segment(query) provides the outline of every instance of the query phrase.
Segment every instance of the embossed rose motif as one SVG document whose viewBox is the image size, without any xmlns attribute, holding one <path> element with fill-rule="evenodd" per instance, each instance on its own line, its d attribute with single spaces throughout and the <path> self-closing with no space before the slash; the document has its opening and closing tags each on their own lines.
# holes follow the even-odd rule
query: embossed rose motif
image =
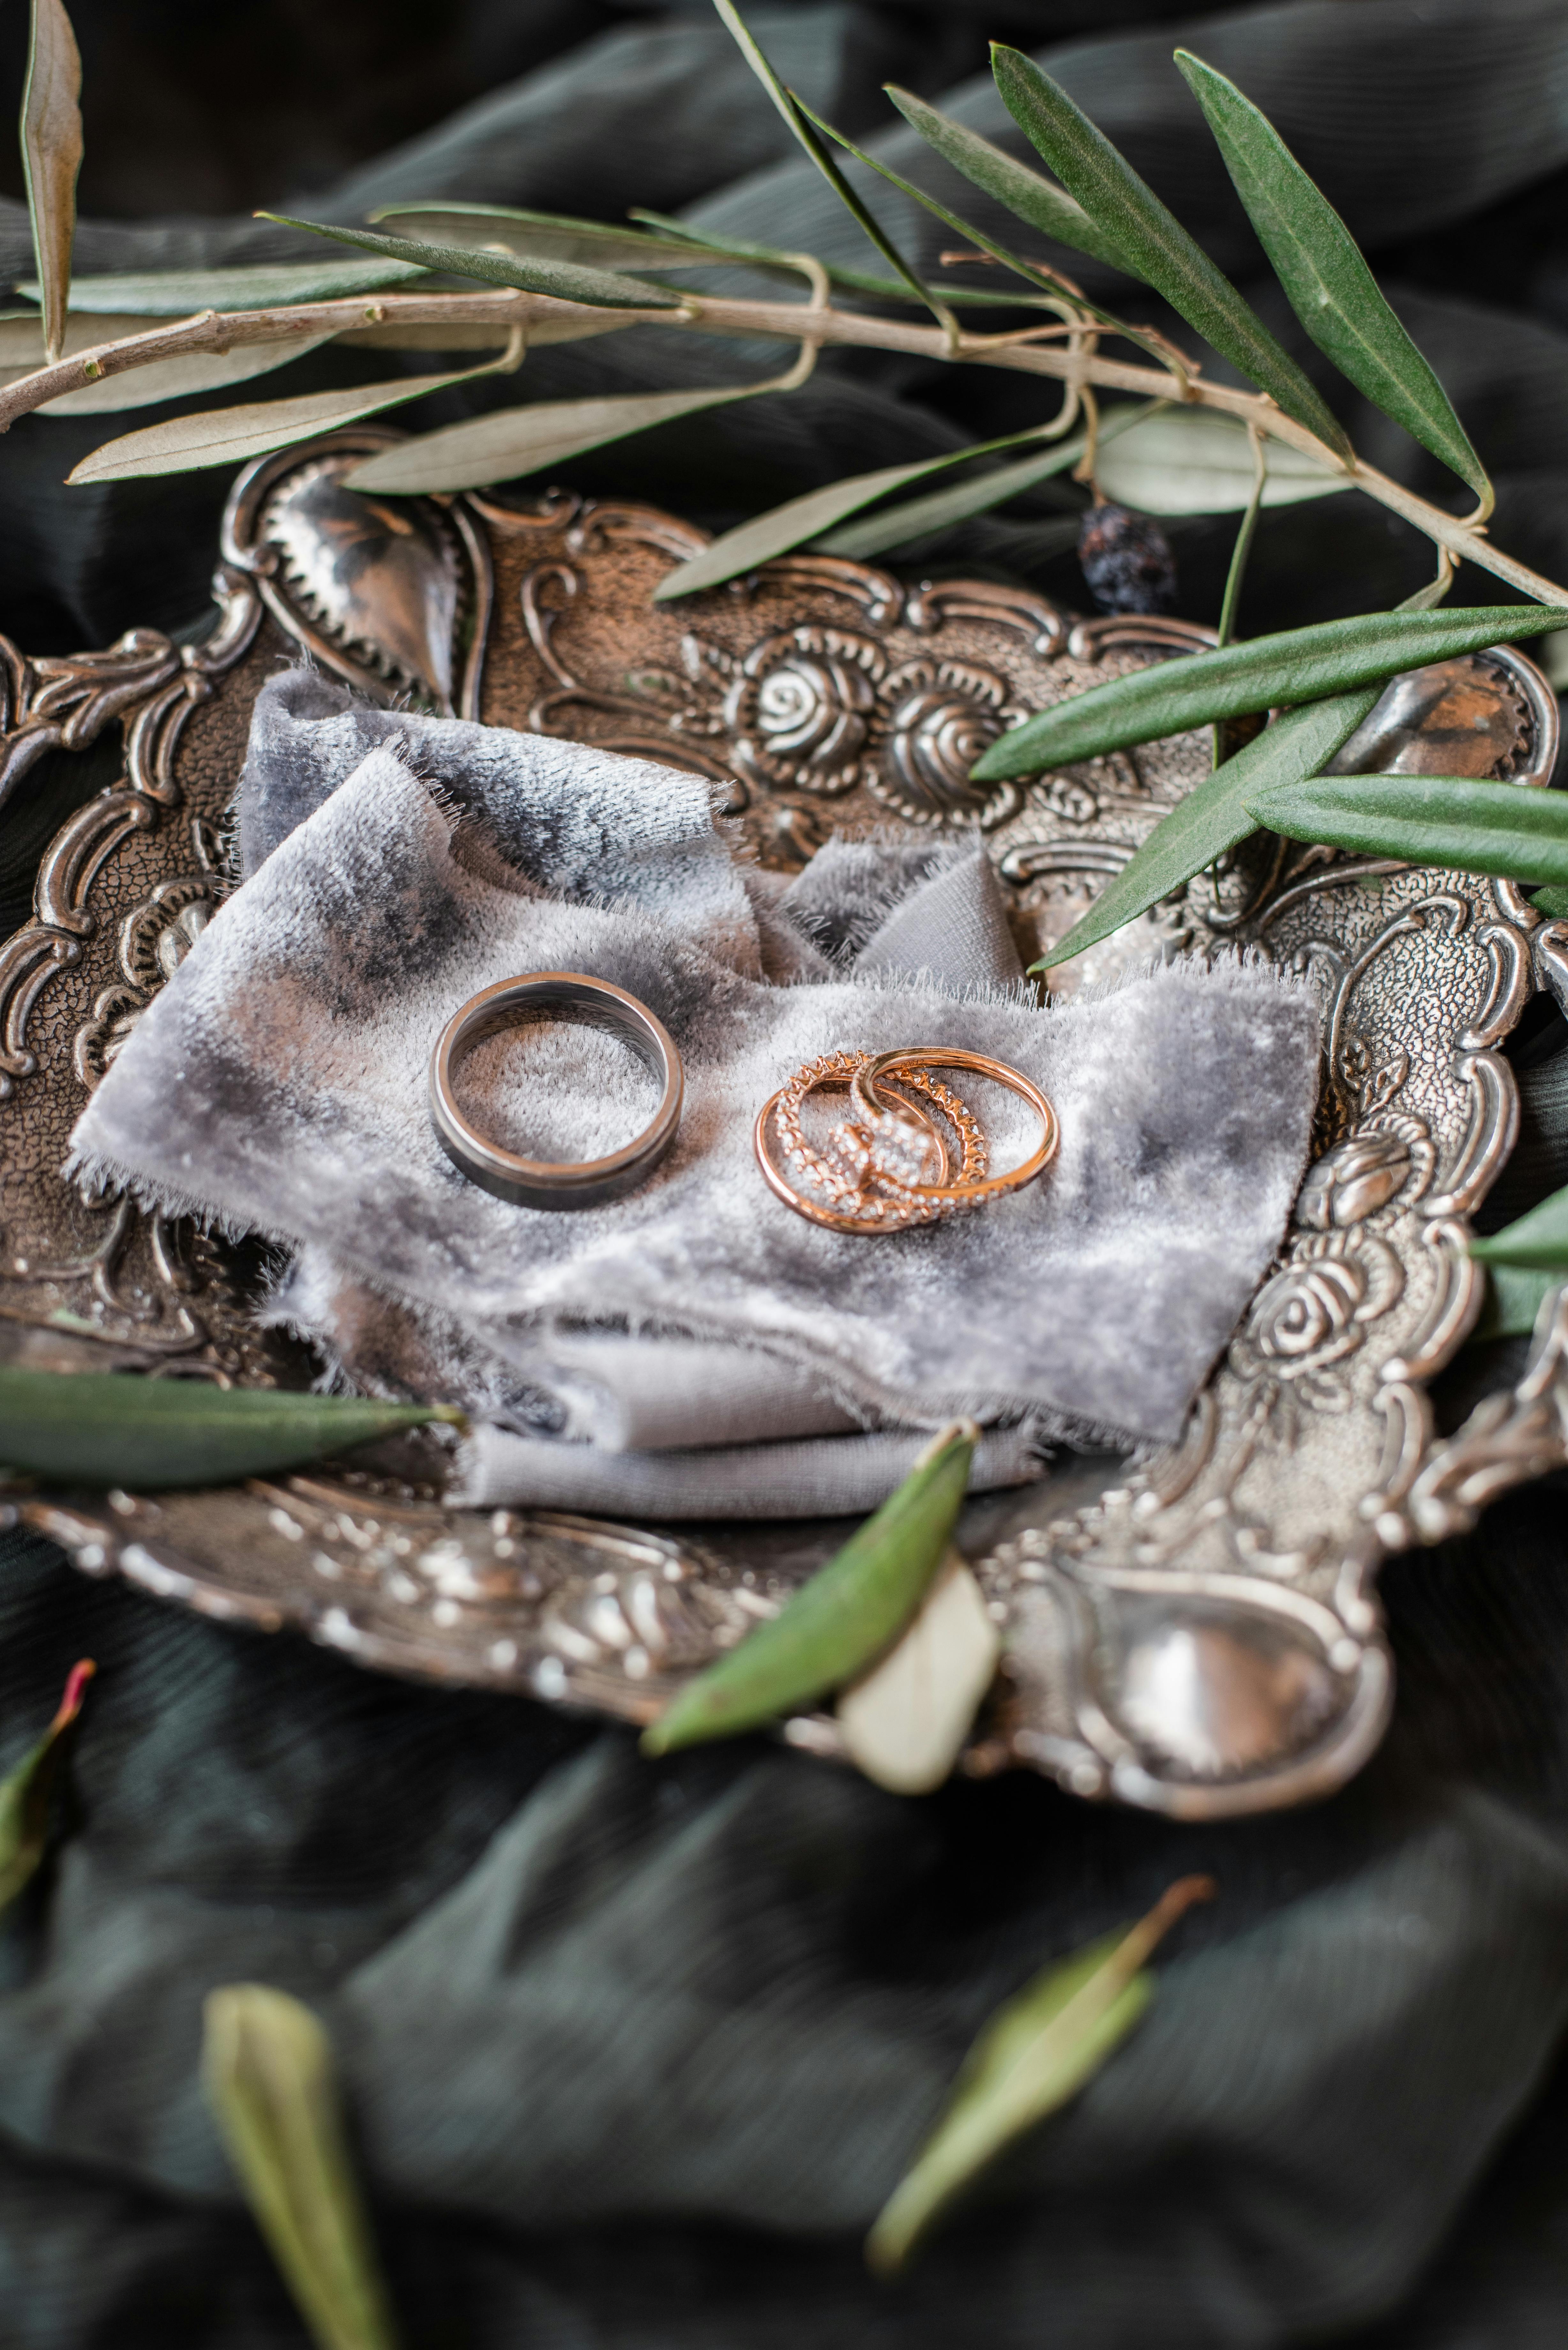
<svg viewBox="0 0 1568 2350">
<path fill-rule="evenodd" d="M 1310 1168 L 1298 1198 L 1294 1220 L 1304 1228 L 1324 1232 L 1355 1226 L 1402 1197 L 1417 1197 L 1430 1180 L 1434 1154 L 1424 1121 L 1412 1118 L 1380 1117 L 1335 1144 Z"/>
<path fill-rule="evenodd" d="M 992 672 L 971 665 L 921 660 L 906 664 L 885 680 L 878 697 L 886 712 L 884 756 L 867 778 L 873 791 L 916 822 L 994 825 L 1017 811 L 1022 796 L 1017 784 L 975 785 L 969 770 L 1003 731 L 1023 719 L 1024 712 L 1012 703 L 1005 683 Z"/>
<path fill-rule="evenodd" d="M 1303 1238 L 1290 1261 L 1262 1284 L 1245 1327 L 1231 1346 L 1232 1363 L 1244 1375 L 1302 1388 L 1307 1399 L 1320 1409 L 1345 1409 L 1349 1396 L 1334 1369 L 1363 1346 L 1368 1326 L 1389 1311 L 1404 1291 L 1404 1274 L 1395 1252 L 1377 1236 L 1363 1231 Z"/>
<path fill-rule="evenodd" d="M 828 795 L 843 794 L 862 780 L 862 761 L 869 738 L 886 659 L 870 639 L 829 629 L 803 627 L 765 639 L 745 657 L 724 698 L 722 719 L 732 736 L 735 762 L 748 780 Z"/>
</svg>

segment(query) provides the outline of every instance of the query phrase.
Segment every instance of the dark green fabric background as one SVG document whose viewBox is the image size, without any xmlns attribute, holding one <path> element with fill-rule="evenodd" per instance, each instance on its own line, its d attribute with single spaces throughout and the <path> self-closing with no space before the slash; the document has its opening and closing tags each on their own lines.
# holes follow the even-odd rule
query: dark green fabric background
<svg viewBox="0 0 1568 2350">
<path fill-rule="evenodd" d="M 1334 2338 L 1365 2350 L 1556 2350 L 1568 2328 L 1568 1560 L 1562 1486 L 1550 1482 L 1500 1504 L 1473 1539 L 1393 1563 L 1383 1583 L 1401 1680 L 1394 1731 L 1356 1784 L 1313 1811 L 1204 1829 L 1074 1804 L 1029 1776 L 907 1802 L 760 1741 L 646 1766 L 628 1736 L 497 1699 L 406 1689 L 305 1646 L 228 1631 L 73 1573 L 43 1544 L 0 1541 L 0 1765 L 37 1734 L 77 1655 L 100 1662 L 74 1760 L 70 1835 L 0 1932 L 0 2350 L 297 2350 L 305 2336 L 234 2193 L 194 2083 L 202 1993 L 214 1981 L 260 1977 L 310 1998 L 332 2025 L 409 2350 L 1251 2350 Z M 1133 0 L 931 0 L 929 5 L 758 7 L 753 19 L 794 80 L 853 130 L 877 132 L 889 74 L 1003 132 L 983 71 L 988 33 L 1033 47 L 1243 282 L 1262 262 L 1168 51 L 1183 37 L 1262 101 L 1361 236 L 1500 480 L 1499 539 L 1558 578 L 1568 573 L 1568 10 L 1546 0 L 1302 0 L 1197 17 Z M 301 198 L 344 220 L 390 196 L 478 195 L 613 216 L 636 201 L 854 261 L 865 252 L 785 138 L 711 13 L 540 0 L 320 1 L 78 0 L 88 97 L 81 269 L 286 253 L 247 207 Z M 866 2281 L 857 2240 L 931 2121 L 969 2036 L 1041 1962 L 1140 1910 L 1179 1872 L 1211 1869 L 1221 1897 L 1180 1929 L 1148 2022 L 1073 2107 L 1021 2147 L 902 2288 Z M 60 478 L 104 426 L 29 418 L 0 441 L 0 625 L 33 651 L 100 642 L 133 622 L 198 622 L 225 484 L 215 477 L 67 493 Z M 824 362 L 810 388 L 607 452 L 572 475 L 722 524 L 815 482 L 1002 430 L 1032 413 L 1020 381 L 869 358 Z M 1243 619 L 1248 631 L 1391 602 L 1426 575 L 1426 546 L 1372 506 L 1344 499 L 1264 517 Z M 774 359 L 644 335 L 540 352 L 500 399 L 722 377 Z M 1501 1216 L 1568 1175 L 1568 1039 L 1542 1019 L 1518 1049 L 1530 1117 Z M 944 545 L 941 562 L 1026 577 L 1070 604 L 1084 594 L 1045 495 Z M 29 871 L 76 775 L 57 764 L 0 827 L 0 930 L 25 914 Z M 1232 525 L 1198 522 L 1177 533 L 1185 613 L 1214 617 Z M 1433 463 L 1335 385 L 1331 394 L 1366 453 L 1434 495 L 1452 494 Z M 383 358 L 322 353 L 272 379 L 276 392 L 385 373 Z M 0 273 L 26 274 L 25 221 L 0 209 Z M 1450 1376 L 1448 1409 L 1506 1365 L 1497 1349 Z M 23 11 L 0 24 L 0 86 L 17 84 Z M 929 257 L 926 222 L 889 203 L 888 219 Z M 886 151 L 938 179 L 900 129 Z"/>
</svg>

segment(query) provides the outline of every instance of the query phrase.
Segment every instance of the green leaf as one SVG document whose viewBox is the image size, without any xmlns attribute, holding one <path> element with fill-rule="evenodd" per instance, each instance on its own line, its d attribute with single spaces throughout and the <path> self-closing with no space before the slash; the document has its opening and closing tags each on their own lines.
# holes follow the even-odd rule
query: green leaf
<svg viewBox="0 0 1568 2350">
<path fill-rule="evenodd" d="M 879 2275 L 896 2274 L 930 2227 L 999 2153 L 1077 2094 L 1139 2022 L 1154 1993 L 1155 1982 L 1145 1963 L 1166 1933 L 1193 1903 L 1213 1898 L 1213 1880 L 1192 1876 L 1178 1881 L 1138 1925 L 1110 1934 L 1042 1971 L 998 2012 L 973 2043 L 938 2126 L 874 2223 L 866 2245 L 867 2262 Z"/>
<path fill-rule="evenodd" d="M 1247 807 L 1258 824 L 1286 837 L 1327 845 L 1362 854 L 1534 883 L 1568 884 L 1568 797 L 1557 792 L 1465 776 L 1382 775 L 1337 775 L 1314 774 L 1248 794 Z"/>
<path fill-rule="evenodd" d="M 187 317 L 205 310 L 241 311 L 342 298 L 362 292 L 384 290 L 429 276 L 425 267 L 400 261 L 323 261 L 254 265 L 228 268 L 109 273 L 75 278 L 71 287 L 72 312 L 134 314 L 142 317 Z M 28 281 L 18 289 L 36 297 L 40 288 Z"/>
<path fill-rule="evenodd" d="M 1177 49 L 1175 61 L 1196 96 L 1247 212 L 1295 313 L 1315 343 L 1355 387 L 1490 503 L 1489 478 L 1437 377 L 1393 311 L 1341 218 L 1260 109 L 1230 80 L 1188 51 Z"/>
<path fill-rule="evenodd" d="M 679 308 L 679 296 L 668 291 L 612 272 L 540 258 L 504 255 L 467 246 L 431 244 L 416 240 L 260 213 L 255 216 L 326 237 L 392 260 L 597 307 L 647 308 Z"/>
<path fill-rule="evenodd" d="M 815 539 L 834 525 L 898 487 L 1037 437 L 1038 428 L 1030 429 L 938 457 L 846 478 L 797 497 L 719 536 L 700 555 L 673 568 L 654 591 L 653 601 L 665 602 L 701 591 L 753 570 L 763 562 Z M 1055 451 L 1046 471 L 1054 471 L 1072 460 Z"/>
<path fill-rule="evenodd" d="M 1345 691 L 1409 669 L 1537 634 L 1561 625 L 1552 607 L 1510 606 L 1367 614 L 1262 637 L 1234 646 L 1157 663 L 1041 711 L 992 745 L 971 772 L 976 780 L 992 781 L 1020 777 L 1210 723 Z"/>
<path fill-rule="evenodd" d="M 888 1502 L 865 1522 L 839 1553 L 792 1596 L 779 1615 L 749 1634 L 739 1647 L 695 1677 L 642 1736 L 643 1751 L 654 1754 L 755 1728 L 853 1680 L 887 1650 L 913 1616 L 944 1558 L 966 1488 L 978 1430 L 962 1421 L 941 1432 Z"/>
<path fill-rule="evenodd" d="M 609 224 L 524 209 L 455 200 L 434 200 L 422 203 L 405 202 L 380 206 L 368 215 L 374 224 L 395 220 L 404 224 L 399 234 L 453 249 L 503 244 L 513 252 L 546 259 L 613 270 L 688 266 L 702 258 L 701 248 L 686 239 L 630 230 Z"/>
<path fill-rule="evenodd" d="M 1543 1301 L 1560 1288 L 1568 1267 L 1567 1250 L 1562 1265 L 1552 1271 L 1498 1263 L 1489 1265 L 1486 1299 L 1480 1317 L 1467 1343 L 1480 1344 L 1504 1337 L 1532 1335 Z"/>
<path fill-rule="evenodd" d="M 229 407 L 161 422 L 108 442 L 81 460 L 66 480 L 72 485 L 182 473 L 209 467 L 236 465 L 317 433 L 350 423 L 493 370 L 488 365 L 454 372 L 402 378 L 391 382 L 300 395 L 289 399 Z"/>
<path fill-rule="evenodd" d="M 685 225 L 669 216 L 636 206 L 629 216 L 686 239 L 695 254 L 705 250 L 717 257 L 765 268 L 787 268 L 799 273 L 799 260 L 777 249 L 741 239 L 720 237 Z M 917 298 L 906 283 L 836 264 L 826 265 L 830 284 L 884 300 L 909 303 L 919 298 L 921 307 L 928 307 L 923 291 Z M 1007 308 L 1037 307 L 1038 296 L 1000 293 L 940 282 L 937 287 L 946 304 Z M 858 153 L 852 142 L 833 132 L 849 152 Z M 809 115 L 810 109 L 797 99 L 801 111 Z M 898 184 L 896 174 L 885 174 Z"/>
<path fill-rule="evenodd" d="M 1256 469 L 1246 425 L 1210 409 L 1168 406 L 1119 442 L 1114 454 L 1096 465 L 1096 479 L 1106 500 L 1151 515 L 1202 514 L 1245 511 L 1253 493 Z M 1272 507 L 1348 491 L 1355 486 L 1340 473 L 1332 471 L 1286 443 L 1269 441 L 1263 504 Z"/>
<path fill-rule="evenodd" d="M 1493 1264 L 1530 1268 L 1568 1274 L 1568 1188 L 1549 1196 L 1515 1222 L 1490 1236 L 1472 1238 L 1468 1244 L 1471 1256 Z"/>
<path fill-rule="evenodd" d="M 720 16 L 788 128 L 863 232 L 916 298 L 927 307 L 943 328 L 950 330 L 953 322 L 859 197 L 810 126 L 817 120 L 793 93 L 784 88 L 732 0 L 713 0 Z"/>
<path fill-rule="evenodd" d="M 119 412 L 196 393 L 215 392 L 283 367 L 335 338 L 331 329 L 324 334 L 300 335 L 284 340 L 237 347 L 224 353 L 189 353 L 110 375 L 47 401 L 35 412 L 51 416 Z"/>
<path fill-rule="evenodd" d="M 1280 407 L 1349 464 L 1355 454 L 1344 431 L 1303 372 L 1292 360 L 1235 288 L 1115 148 L 1060 87 L 1024 54 L 993 43 L 992 62 L 1004 104 L 1044 160 L 1100 229 L 1127 255 L 1127 265 L 1165 296 L 1176 310 L 1250 381 L 1272 396 Z"/>
<path fill-rule="evenodd" d="M 87 1683 L 97 1670 L 93 1661 L 86 1659 L 78 1663 L 68 1677 L 59 1707 L 45 1733 L 24 1758 L 0 1783 L 0 1913 L 16 1898 L 36 1872 L 47 1847 L 52 1796 L 64 1754 L 66 1735 L 79 1715 Z"/>
<path fill-rule="evenodd" d="M 61 1374 L 0 1366 L 0 1454 L 10 1468 L 44 1477 L 97 1487 L 209 1485 L 274 1472 L 432 1420 L 462 1424 L 462 1415 L 452 1408 L 263 1389 L 220 1389 L 202 1380 L 150 1378 L 133 1374 Z"/>
<path fill-rule="evenodd" d="M 59 356 L 69 294 L 76 214 L 76 187 L 83 154 L 82 125 L 78 104 L 81 84 L 80 60 L 69 18 L 60 0 L 32 0 L 30 36 L 21 119 L 21 144 L 24 175 L 42 305 L 46 348 L 50 360 Z"/>
<path fill-rule="evenodd" d="M 1018 217 L 1050 238 L 1135 276 L 1140 274 L 1117 244 L 1075 199 L 980 135 L 895 84 L 887 84 L 885 93 L 919 135 L 961 175 Z"/>
<path fill-rule="evenodd" d="M 214 1989 L 205 2000 L 202 2082 L 206 2097 L 252 2212 L 318 2350 L 396 2350 L 397 2334 L 344 2133 L 329 2040 L 317 2017 L 299 2002 L 264 1984 L 242 1983 Z"/>
<path fill-rule="evenodd" d="M 1536 909 L 1550 919 L 1562 919 L 1568 916 L 1568 889 L 1545 888 L 1537 890 L 1532 901 Z"/>
<path fill-rule="evenodd" d="M 1376 703 L 1382 686 L 1375 684 L 1327 700 L 1313 702 L 1285 713 L 1251 743 L 1204 778 L 1162 821 L 1070 931 L 1031 970 L 1047 970 L 1082 952 L 1182 887 L 1256 827 L 1244 802 L 1266 785 L 1313 773 L 1334 754 Z"/>
</svg>

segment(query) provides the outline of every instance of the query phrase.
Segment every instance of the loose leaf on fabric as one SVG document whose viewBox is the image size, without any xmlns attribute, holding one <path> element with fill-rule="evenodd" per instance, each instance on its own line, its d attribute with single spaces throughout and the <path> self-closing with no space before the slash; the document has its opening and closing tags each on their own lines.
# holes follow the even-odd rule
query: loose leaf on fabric
<svg viewBox="0 0 1568 2350">
<path fill-rule="evenodd" d="M 1107 501 L 1152 515 L 1205 514 L 1244 511 L 1252 498 L 1257 471 L 1251 435 L 1244 423 L 1210 410 L 1168 406 L 1122 440 L 1096 463 L 1096 482 Z M 1346 492 L 1355 486 L 1346 477 L 1282 442 L 1270 442 L 1262 504 L 1271 507 Z"/>
<path fill-rule="evenodd" d="M 1355 386 L 1466 482 L 1490 508 L 1490 480 L 1436 375 L 1386 301 L 1346 226 L 1262 112 L 1231 81 L 1187 50 L 1177 49 L 1174 60 L 1198 99 L 1232 181 L 1294 311 L 1312 338 Z"/>
<path fill-rule="evenodd" d="M 182 473 L 220 465 L 236 465 L 315 434 L 343 426 L 493 370 L 493 362 L 483 367 L 216 410 L 161 422 L 108 442 L 81 460 L 66 479 L 71 485 Z"/>
<path fill-rule="evenodd" d="M 1127 258 L 1126 265 L 1167 298 L 1177 311 L 1245 377 L 1347 463 L 1355 457 L 1348 438 L 1310 380 L 1271 335 L 1246 301 L 1065 90 L 1022 52 L 993 43 L 992 60 L 997 87 L 1009 111 L 1071 194 Z"/>
<path fill-rule="evenodd" d="M 796 546 L 814 541 L 831 526 L 900 486 L 1038 437 L 1038 427 L 934 458 L 846 478 L 802 495 L 722 535 L 699 555 L 674 567 L 654 589 L 653 601 L 666 602 L 722 584 Z"/>
<path fill-rule="evenodd" d="M 74 278 L 71 288 L 72 312 L 137 314 L 143 317 L 183 317 L 207 310 L 242 311 L 342 298 L 362 292 L 384 291 L 430 276 L 423 266 L 393 260 L 334 261 L 324 259 L 318 262 L 249 265 L 227 268 L 109 273 Z M 19 290 L 36 297 L 41 288 L 28 281 Z"/>
<path fill-rule="evenodd" d="M 1465 776 L 1367 775 L 1350 776 L 1313 775 L 1249 793 L 1245 804 L 1255 823 L 1285 837 L 1456 871 L 1486 874 L 1526 883 L 1568 884 L 1568 798 L 1557 792 Z"/>
<path fill-rule="evenodd" d="M 1154 664 L 1038 712 L 989 747 L 970 773 L 976 781 L 999 781 L 1127 747 L 1203 723 L 1345 691 L 1408 669 L 1539 634 L 1560 624 L 1551 608 L 1521 605 L 1358 615 Z"/>
<path fill-rule="evenodd" d="M 330 329 L 325 334 L 301 335 L 274 342 L 240 347 L 224 353 L 192 353 L 113 374 L 44 403 L 36 412 L 53 416 L 120 412 L 173 399 L 220 390 L 285 366 L 334 338 Z"/>
<path fill-rule="evenodd" d="M 865 2246 L 869 2267 L 884 2277 L 897 2272 L 935 2221 L 1002 2150 L 1070 2099 L 1091 2078 L 1141 2019 L 1154 1995 L 1155 1982 L 1145 1963 L 1166 1934 L 1192 1905 L 1213 1898 L 1217 1887 L 1207 1876 L 1179 1879 L 1137 1926 L 1112 1933 L 1038 1975 L 998 2012 L 976 2040 L 955 2082 L 950 2103 L 931 2137 L 876 2220 Z"/>
<path fill-rule="evenodd" d="M 1520 1267 L 1568 1274 L 1568 1188 L 1551 1194 L 1516 1222 L 1493 1234 L 1471 1239 L 1468 1244 L 1470 1255 L 1492 1265 Z"/>
<path fill-rule="evenodd" d="M 1018 217 L 1050 238 L 1135 276 L 1140 274 L 1112 237 L 1074 198 L 963 124 L 946 116 L 910 91 L 888 83 L 885 93 L 919 135 L 961 174 Z"/>
<path fill-rule="evenodd" d="M 64 1754 L 66 1736 L 80 1713 L 87 1685 L 98 1669 L 90 1659 L 76 1664 L 67 1679 L 58 1709 L 43 1735 L 17 1766 L 0 1782 L 0 1914 L 4 1911 L 34 1877 L 43 1859 L 49 1837 L 51 1802 Z"/>
<path fill-rule="evenodd" d="M 1045 479 L 1075 464 L 1087 446 L 1086 435 L 1080 433 L 1045 452 L 987 472 L 969 481 L 886 508 L 866 520 L 832 532 L 814 542 L 818 551 L 858 561 L 946 529 L 996 508 Z M 1100 450 L 1153 411 L 1150 404 L 1110 411 L 1102 415 L 1096 441 Z M 1063 545 L 1075 544 L 1082 519 L 1075 512 L 1062 538 Z"/>
<path fill-rule="evenodd" d="M 977 1709 L 994 1679 L 1002 1641 L 977 1582 L 960 1554 L 951 1547 L 914 1617 L 892 1648 L 869 1671 L 839 1693 L 836 1711 L 846 1752 L 863 1773 L 891 1793 L 919 1795 L 944 1783 L 964 1746 Z"/>
<path fill-rule="evenodd" d="M 397 2332 L 345 2137 L 328 2036 L 309 2008 L 265 1985 L 242 1983 L 217 1988 L 205 2000 L 202 2080 L 206 2098 L 252 2212 L 318 2350 L 396 2350 Z"/>
<path fill-rule="evenodd" d="M 209 1485 L 275 1471 L 434 1420 L 462 1426 L 463 1415 L 453 1408 L 267 1389 L 220 1389 L 199 1381 L 151 1379 L 133 1374 L 65 1374 L 0 1366 L 0 1460 L 13 1471 L 94 1486 Z"/>
<path fill-rule="evenodd" d="M 22 160 L 42 308 L 46 349 L 51 361 L 59 356 L 69 294 L 76 216 L 76 187 L 84 151 L 79 103 L 82 68 L 73 30 L 62 0 L 32 0 L 30 36 L 21 119 Z"/>
<path fill-rule="evenodd" d="M 1376 683 L 1345 694 L 1308 703 L 1284 713 L 1251 743 L 1211 772 L 1171 810 L 1066 935 L 1030 969 L 1038 972 L 1074 958 L 1179 889 L 1257 827 L 1244 803 L 1267 785 L 1295 780 L 1316 771 L 1337 752 L 1378 702 L 1382 685 Z"/>
<path fill-rule="evenodd" d="M 641 1738 L 644 1752 L 658 1755 L 698 1742 L 740 1734 L 846 1685 L 883 1654 L 909 1623 L 944 1558 L 966 1488 L 978 1430 L 972 1422 L 957 1422 L 936 1437 L 905 1481 L 828 1563 L 791 1597 L 778 1616 L 750 1633 L 738 1648 L 694 1678 Z"/>
<path fill-rule="evenodd" d="M 389 259 L 417 265 L 423 269 L 466 276 L 590 306 L 639 309 L 680 307 L 678 295 L 606 270 L 461 245 L 428 244 L 417 240 L 260 213 L 255 216 L 346 244 Z"/>
</svg>

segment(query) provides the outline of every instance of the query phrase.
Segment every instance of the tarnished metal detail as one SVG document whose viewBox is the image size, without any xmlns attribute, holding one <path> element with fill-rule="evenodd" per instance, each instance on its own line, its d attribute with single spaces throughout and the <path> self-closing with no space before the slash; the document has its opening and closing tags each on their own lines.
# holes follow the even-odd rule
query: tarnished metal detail
<svg viewBox="0 0 1568 2350">
<path fill-rule="evenodd" d="M 1189 735 L 981 793 L 967 782 L 974 751 L 1018 713 L 1209 639 L 1185 623 L 1127 618 L 1075 622 L 1026 591 L 967 580 L 918 586 L 836 557 L 790 556 L 700 602 L 652 606 L 650 588 L 703 539 L 675 517 L 556 491 L 516 508 L 488 499 L 398 502 L 403 532 L 340 486 L 350 463 L 395 434 L 339 434 L 247 469 L 230 501 L 218 635 L 192 650 L 134 631 L 110 654 L 37 665 L 0 646 L 0 782 L 45 746 L 81 747 L 114 715 L 125 728 L 126 775 L 67 824 L 46 860 L 36 921 L 0 946 L 0 1353 L 65 1368 L 110 1362 L 246 1381 L 302 1376 L 254 1322 L 243 1274 L 214 1244 L 112 1198 L 78 1196 L 56 1173 L 80 1103 L 230 886 L 223 827 L 256 690 L 291 641 L 384 701 L 398 695 L 663 759 L 705 775 L 737 848 L 778 868 L 800 866 L 830 831 L 964 829 L 987 848 L 1026 953 L 1057 938 L 1208 765 L 1207 740 Z M 1568 999 L 1568 923 L 1542 920 L 1517 888 L 1258 837 L 1083 962 L 1099 978 L 1151 951 L 1254 951 L 1318 988 L 1326 1052 L 1314 1157 L 1282 1246 L 1178 1442 L 1105 1479 L 1069 1469 L 1014 1499 L 972 1505 L 965 1541 L 1009 1643 L 999 1698 L 965 1767 L 1033 1766 L 1072 1790 L 1201 1818 L 1293 1803 L 1342 1783 L 1376 1744 L 1391 1693 L 1374 1586 L 1384 1554 L 1462 1528 L 1506 1485 L 1568 1461 L 1568 1305 L 1549 1305 L 1527 1378 L 1438 1440 L 1425 1388 L 1469 1330 L 1480 1297 L 1466 1224 L 1512 1145 L 1518 1102 L 1502 1041 L 1535 987 Z M 588 1520 L 447 1509 L 439 1445 L 379 1475 L 359 1469 L 208 1493 L 13 1501 L 82 1565 L 237 1622 L 299 1625 L 369 1665 L 521 1690 L 639 1720 L 780 1602 L 827 1552 L 832 1531 L 711 1530 L 699 1545 Z M 1528 660 L 1502 650 L 1397 681 L 1338 763 L 1548 781 L 1556 750 L 1555 702 Z M 837 1752 L 831 1723 L 815 1716 L 789 1730 L 812 1752 Z"/>
</svg>

